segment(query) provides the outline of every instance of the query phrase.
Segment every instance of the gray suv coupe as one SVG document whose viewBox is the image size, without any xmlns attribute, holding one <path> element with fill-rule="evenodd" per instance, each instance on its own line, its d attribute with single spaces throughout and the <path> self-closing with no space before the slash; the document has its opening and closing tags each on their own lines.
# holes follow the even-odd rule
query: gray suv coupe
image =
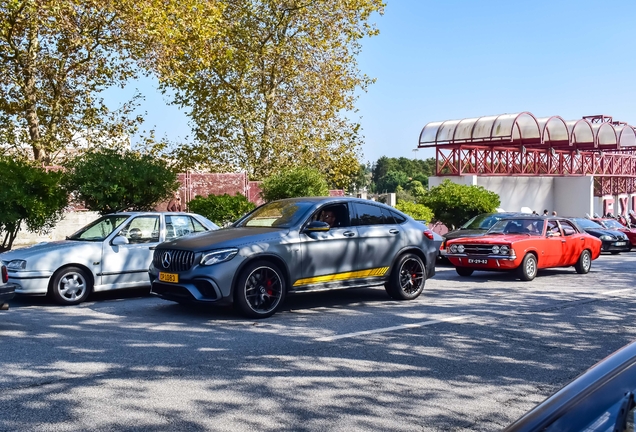
<svg viewBox="0 0 636 432">
<path fill-rule="evenodd" d="M 396 300 L 413 300 L 422 293 L 426 279 L 434 275 L 437 250 L 432 233 L 425 225 L 386 205 L 362 199 L 335 197 L 316 197 L 279 200 L 262 205 L 227 228 L 162 243 L 156 247 L 149 273 L 152 285 L 151 293 L 165 299 L 181 303 L 233 304 L 246 316 L 256 318 L 270 317 L 281 306 L 287 293 L 319 291 L 330 289 L 384 285 L 388 294 Z"/>
</svg>

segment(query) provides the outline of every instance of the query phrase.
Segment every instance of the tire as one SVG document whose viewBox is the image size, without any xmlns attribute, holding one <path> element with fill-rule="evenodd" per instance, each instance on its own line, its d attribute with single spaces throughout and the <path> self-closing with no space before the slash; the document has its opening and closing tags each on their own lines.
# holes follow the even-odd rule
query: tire
<svg viewBox="0 0 636 432">
<path fill-rule="evenodd" d="M 536 277 L 538 269 L 537 266 L 537 259 L 534 254 L 528 253 L 524 258 L 521 264 L 517 270 L 519 278 L 524 281 L 532 281 Z"/>
<path fill-rule="evenodd" d="M 286 291 L 285 281 L 282 271 L 274 264 L 268 261 L 263 260 L 259 260 L 250 263 L 243 268 L 237 282 L 234 292 L 234 304 L 243 315 L 250 318 L 266 318 L 272 316 L 278 309 L 284 300 Z"/>
<path fill-rule="evenodd" d="M 420 257 L 411 253 L 406 253 L 399 257 L 391 274 L 385 288 L 390 297 L 396 300 L 412 300 L 420 296 L 424 288 L 426 279 L 426 268 Z"/>
<path fill-rule="evenodd" d="M 468 277 L 472 275 L 474 271 L 475 270 L 465 267 L 456 267 L 456 271 L 458 275 L 464 277 Z"/>
<path fill-rule="evenodd" d="M 578 274 L 587 274 L 590 270 L 592 262 L 590 251 L 584 250 L 581 254 L 576 264 L 575 265 L 575 269 Z"/>
<path fill-rule="evenodd" d="M 93 287 L 92 279 L 85 270 L 78 267 L 70 266 L 59 269 L 54 275 L 50 289 L 50 293 L 55 302 L 61 305 L 75 305 L 81 303 L 86 300 L 92 291 Z"/>
</svg>

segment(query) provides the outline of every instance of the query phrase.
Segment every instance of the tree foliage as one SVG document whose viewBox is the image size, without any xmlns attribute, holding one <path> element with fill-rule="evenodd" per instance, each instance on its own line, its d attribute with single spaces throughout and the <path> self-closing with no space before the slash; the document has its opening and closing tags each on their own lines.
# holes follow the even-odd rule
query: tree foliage
<svg viewBox="0 0 636 432">
<path fill-rule="evenodd" d="M 22 223 L 29 232 L 45 232 L 53 228 L 61 216 L 64 208 L 68 203 L 68 195 L 65 189 L 60 186 L 62 176 L 61 172 L 51 171 L 47 172 L 42 168 L 21 160 L 4 157 L 0 159 L 0 203 L 0 240 L 0 251 L 10 250 Z"/>
<path fill-rule="evenodd" d="M 261 194 L 264 200 L 269 201 L 286 198 L 309 196 L 327 196 L 329 192 L 326 180 L 321 172 L 314 168 L 298 167 L 288 170 L 282 171 L 269 177 L 262 182 L 261 187 Z"/>
<path fill-rule="evenodd" d="M 204 216 L 220 226 L 224 226 L 237 220 L 244 215 L 255 208 L 255 205 L 247 199 L 244 195 L 237 193 L 233 196 L 226 194 L 222 195 L 211 195 L 204 197 L 198 195 L 192 200 L 188 204 L 190 211 L 200 214 Z"/>
<path fill-rule="evenodd" d="M 136 76 L 135 58 L 139 55 L 136 45 L 127 37 L 126 13 L 127 2 L 110 0 L 53 0 L 44 2 L 32 0 L 0 1 L 0 138 L 19 155 L 25 145 L 29 146 L 35 159 L 51 163 L 61 150 L 70 145 L 91 142 L 109 142 L 113 144 L 123 140 L 126 134 L 135 131 L 140 119 L 132 114 L 138 95 L 116 110 L 110 111 L 98 94 L 110 86 L 119 85 Z"/>
<path fill-rule="evenodd" d="M 459 226 L 467 220 L 480 213 L 494 212 L 500 204 L 500 197 L 495 193 L 487 190 L 480 186 L 470 186 L 453 183 L 449 180 L 445 180 L 439 186 L 431 188 L 429 192 L 422 198 L 421 202 L 432 210 L 435 216 L 435 220 L 441 222 L 449 228 L 454 228 Z"/>
<path fill-rule="evenodd" d="M 153 156 L 132 151 L 120 151 L 109 149 L 103 149 L 85 153 L 71 161 L 66 181 L 68 189 L 75 192 L 75 199 L 84 203 L 86 207 L 90 210 L 105 214 L 126 210 L 141 211 L 152 210 L 158 203 L 171 197 L 177 189 L 179 185 L 176 174 L 167 166 L 166 162 Z"/>
<path fill-rule="evenodd" d="M 432 221 L 434 215 L 432 210 L 424 205 L 407 201 L 399 201 L 395 208 L 412 217 L 417 220 L 424 220 L 428 222 Z"/>
<path fill-rule="evenodd" d="M 342 112 L 353 111 L 357 90 L 364 89 L 373 81 L 358 70 L 356 56 L 361 49 L 360 40 L 378 32 L 368 21 L 372 13 L 382 11 L 382 0 L 318 0 L 309 2 L 302 0 L 237 0 L 225 3 L 219 18 L 215 17 L 217 36 L 211 39 L 208 32 L 189 32 L 187 36 L 188 48 L 157 59 L 154 66 L 159 75 L 162 89 L 173 96 L 174 103 L 187 109 L 193 125 L 196 141 L 174 151 L 184 167 L 205 167 L 219 171 L 246 171 L 252 179 L 260 180 L 279 170 L 299 165 L 319 167 L 336 187 L 347 187 L 358 170 L 358 155 L 361 143 L 359 125 L 342 116 Z"/>
</svg>

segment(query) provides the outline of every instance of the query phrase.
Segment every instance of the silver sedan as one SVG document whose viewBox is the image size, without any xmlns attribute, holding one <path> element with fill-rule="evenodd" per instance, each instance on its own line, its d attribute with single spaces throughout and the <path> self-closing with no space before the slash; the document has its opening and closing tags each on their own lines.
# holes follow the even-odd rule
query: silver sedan
<svg viewBox="0 0 636 432">
<path fill-rule="evenodd" d="M 218 229 L 217 225 L 200 215 L 187 213 L 124 212 L 106 215 L 87 225 L 63 241 L 46 242 L 0 254 L 0 260 L 8 268 L 9 282 L 15 284 L 17 295 L 51 295 L 58 303 L 66 305 L 77 304 L 85 300 L 91 292 L 148 286 L 148 269 L 152 258 L 153 248 L 161 242 L 175 239 L 179 237 Z"/>
<path fill-rule="evenodd" d="M 161 244 L 156 248 L 151 267 L 152 293 L 165 299 L 183 303 L 233 303 L 247 316 L 259 318 L 270 316 L 280 307 L 287 293 L 379 285 L 384 284 L 389 295 L 394 299 L 407 300 L 417 298 L 422 292 L 426 279 L 434 275 L 438 246 L 431 231 L 423 224 L 388 206 L 370 201 L 350 198 L 298 198 L 271 202 L 258 208 L 228 228 L 194 237 L 178 239 Z"/>
</svg>

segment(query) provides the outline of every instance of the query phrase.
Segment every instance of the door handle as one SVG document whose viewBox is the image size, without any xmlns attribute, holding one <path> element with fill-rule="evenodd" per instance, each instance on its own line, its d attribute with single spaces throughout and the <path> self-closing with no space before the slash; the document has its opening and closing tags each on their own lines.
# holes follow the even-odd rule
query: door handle
<svg viewBox="0 0 636 432">
<path fill-rule="evenodd" d="M 566 242 L 566 240 L 561 240 L 561 241 L 564 245 Z"/>
<path fill-rule="evenodd" d="M 342 234 L 346 237 L 351 237 L 355 236 L 355 233 L 351 231 L 347 231 Z"/>
<path fill-rule="evenodd" d="M 389 232 L 391 234 L 399 234 L 399 230 L 397 229 L 390 229 Z"/>
<path fill-rule="evenodd" d="M 584 241 L 586 239 L 584 238 L 580 238 L 581 241 Z"/>
</svg>

